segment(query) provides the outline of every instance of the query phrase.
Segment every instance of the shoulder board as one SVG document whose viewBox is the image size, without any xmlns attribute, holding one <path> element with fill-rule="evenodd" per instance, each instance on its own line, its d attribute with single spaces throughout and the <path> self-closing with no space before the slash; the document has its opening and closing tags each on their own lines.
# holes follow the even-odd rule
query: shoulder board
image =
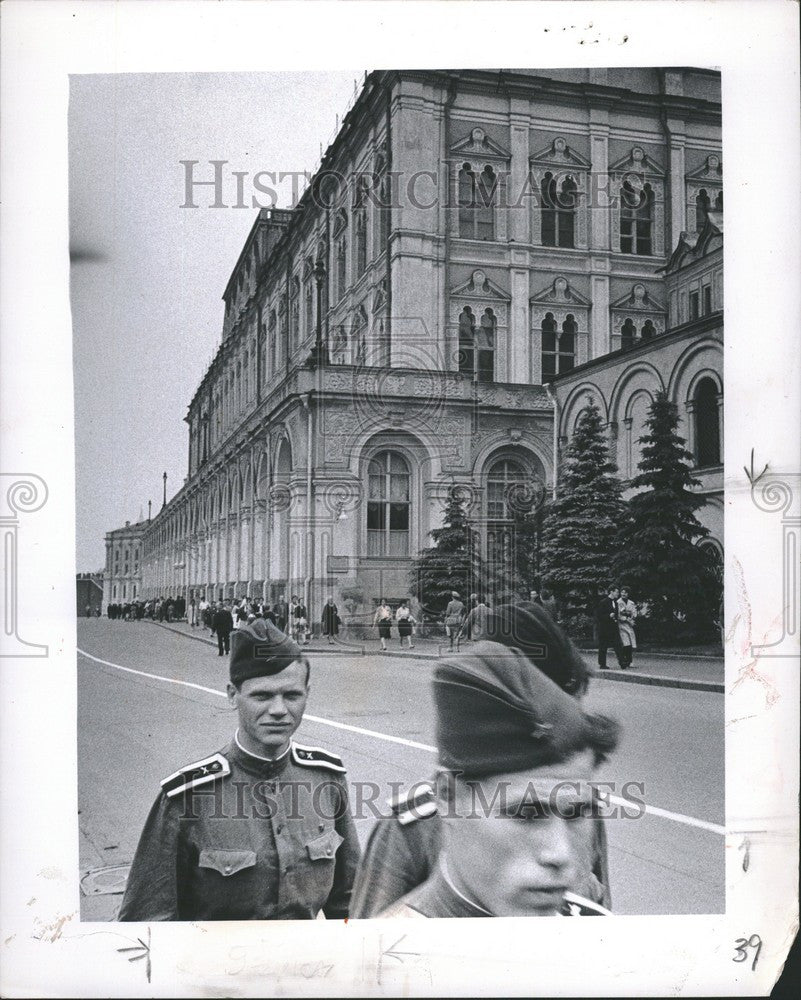
<svg viewBox="0 0 801 1000">
<path fill-rule="evenodd" d="M 299 744 L 293 742 L 291 746 L 292 758 L 295 763 L 307 767 L 321 767 L 344 774 L 346 770 L 340 757 L 335 754 L 318 747 L 312 747 Z"/>
<path fill-rule="evenodd" d="M 220 752 L 186 766 L 161 781 L 161 789 L 169 798 L 204 784 L 212 782 L 230 774 L 231 769 L 228 760 Z"/>
<path fill-rule="evenodd" d="M 613 916 L 612 912 L 599 904 L 591 900 L 568 891 L 564 892 L 564 901 L 560 913 L 564 916 L 594 916 L 598 915 Z"/>
<path fill-rule="evenodd" d="M 433 786 L 428 782 L 418 782 L 410 789 L 390 799 L 387 803 L 400 824 L 406 825 L 419 819 L 435 814 L 437 810 L 436 798 Z"/>
</svg>

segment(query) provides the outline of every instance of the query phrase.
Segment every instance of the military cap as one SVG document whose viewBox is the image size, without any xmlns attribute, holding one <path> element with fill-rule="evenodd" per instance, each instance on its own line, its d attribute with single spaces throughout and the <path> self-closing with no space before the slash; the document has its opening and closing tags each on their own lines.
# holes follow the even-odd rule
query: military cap
<svg viewBox="0 0 801 1000">
<path fill-rule="evenodd" d="M 231 683 L 238 687 L 246 680 L 254 677 L 271 676 L 284 669 L 301 656 L 301 649 L 294 641 L 270 622 L 257 618 L 251 623 L 243 624 L 232 633 L 229 666 Z"/>
<path fill-rule="evenodd" d="M 592 744 L 592 722 L 576 701 L 541 671 L 521 652 L 493 642 L 479 642 L 471 653 L 441 661 L 435 670 L 433 687 L 437 716 L 437 734 L 441 766 L 469 779 L 508 772 L 522 771 L 564 760 Z"/>
<path fill-rule="evenodd" d="M 505 604 L 491 611 L 488 617 L 485 638 L 511 648 L 519 649 L 547 676 L 570 694 L 577 695 L 583 694 L 588 685 L 590 675 L 584 660 L 563 629 L 555 622 L 544 608 L 534 604 L 519 605 Z"/>
</svg>

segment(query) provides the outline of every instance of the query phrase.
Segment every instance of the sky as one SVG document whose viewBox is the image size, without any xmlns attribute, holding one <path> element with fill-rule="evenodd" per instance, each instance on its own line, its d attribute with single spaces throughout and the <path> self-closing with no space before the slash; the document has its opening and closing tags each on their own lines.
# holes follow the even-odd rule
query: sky
<svg viewBox="0 0 801 1000">
<path fill-rule="evenodd" d="M 250 179 L 259 171 L 285 172 L 313 170 L 353 97 L 354 81 L 363 79 L 364 69 L 350 71 L 258 74 L 128 74 L 71 76 L 69 111 L 71 295 L 74 361 L 76 472 L 76 570 L 84 572 L 102 568 L 105 558 L 104 533 L 145 516 L 151 499 L 154 515 L 162 505 L 162 472 L 168 472 L 167 499 L 180 489 L 187 474 L 188 434 L 184 420 L 190 400 L 220 342 L 223 316 L 222 293 L 259 209 L 237 207 L 235 171 L 245 171 L 245 203 L 253 193 L 265 203 Z M 194 209 L 184 207 L 187 169 L 181 160 L 196 160 L 194 180 L 210 180 L 215 175 L 211 160 L 223 160 L 223 208 L 214 208 L 212 187 L 193 188 Z M 291 206 L 292 180 L 274 186 L 277 207 Z"/>
</svg>

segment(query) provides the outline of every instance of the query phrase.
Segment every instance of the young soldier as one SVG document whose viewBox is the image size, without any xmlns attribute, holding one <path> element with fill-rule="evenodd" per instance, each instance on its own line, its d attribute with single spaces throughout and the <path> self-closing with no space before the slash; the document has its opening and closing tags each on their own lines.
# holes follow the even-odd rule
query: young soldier
<svg viewBox="0 0 801 1000">
<path fill-rule="evenodd" d="M 295 743 L 291 738 L 302 720 L 309 690 L 309 664 L 293 641 L 265 621 L 257 620 L 233 633 L 228 700 L 238 714 L 239 728 L 225 749 L 183 768 L 163 780 L 160 793 L 148 816 L 128 879 L 119 919 L 124 921 L 314 919 L 322 909 L 327 918 L 347 918 L 352 885 L 359 856 L 358 838 L 348 808 L 345 768 L 336 754 Z"/>
<path fill-rule="evenodd" d="M 584 713 L 578 703 L 514 649 L 498 657 L 488 644 L 469 658 L 444 660 L 436 667 L 434 683 L 440 763 L 449 778 L 442 793 L 441 844 L 437 863 L 429 879 L 380 914 L 385 917 L 451 917 L 605 915 L 610 911 L 575 891 L 584 878 L 594 802 L 591 782 L 597 765 L 617 744 L 617 726 L 612 720 Z"/>
</svg>

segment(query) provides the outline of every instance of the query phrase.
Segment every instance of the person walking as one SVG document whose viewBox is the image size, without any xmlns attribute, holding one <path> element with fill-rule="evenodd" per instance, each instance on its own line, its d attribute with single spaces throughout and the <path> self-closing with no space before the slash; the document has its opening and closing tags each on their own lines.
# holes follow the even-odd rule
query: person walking
<svg viewBox="0 0 801 1000">
<path fill-rule="evenodd" d="M 373 624 L 378 626 L 380 643 L 383 651 L 387 650 L 386 641 L 391 635 L 392 610 L 382 597 L 380 603 L 376 611 Z"/>
<path fill-rule="evenodd" d="M 470 611 L 465 619 L 461 632 L 464 633 L 469 632 L 475 642 L 481 641 L 486 638 L 487 629 L 490 612 L 489 608 L 485 602 L 483 596 L 477 600 L 476 606 Z M 458 647 L 458 637 L 457 639 L 457 649 Z"/>
<path fill-rule="evenodd" d="M 329 644 L 333 644 L 338 633 L 339 629 L 340 619 L 338 615 L 338 609 L 334 601 L 333 597 L 329 597 L 323 608 L 321 620 L 323 633 L 327 638 Z"/>
<path fill-rule="evenodd" d="M 613 647 L 620 669 L 625 669 L 618 624 L 619 615 L 618 608 L 619 588 L 615 585 L 610 585 L 606 596 L 599 601 L 595 610 L 595 618 L 598 640 L 598 667 L 603 670 L 607 669 L 607 652 L 609 647 Z"/>
<path fill-rule="evenodd" d="M 282 592 L 273 608 L 275 616 L 276 627 L 282 632 L 286 632 L 289 613 L 289 608 Z"/>
<path fill-rule="evenodd" d="M 455 640 L 457 651 L 459 648 L 459 639 L 462 625 L 465 613 L 465 608 L 458 592 L 452 591 L 450 600 L 446 608 L 444 621 L 446 633 L 449 640 L 449 651 L 453 651 Z"/>
<path fill-rule="evenodd" d="M 291 604 L 292 628 L 293 639 L 297 643 L 308 645 L 309 641 L 307 628 L 308 622 L 308 617 L 306 605 L 297 596 L 293 596 Z"/>
<path fill-rule="evenodd" d="M 635 603 L 630 599 L 628 587 L 621 587 L 618 603 L 618 626 L 623 660 L 621 664 L 622 669 L 628 669 L 632 664 L 634 651 L 637 647 L 634 623 L 637 617 L 637 608 Z"/>
<path fill-rule="evenodd" d="M 467 616 L 478 605 L 478 595 L 475 593 L 470 593 L 467 608 Z M 466 622 L 463 631 L 466 640 L 471 641 L 473 637 L 470 626 Z"/>
<path fill-rule="evenodd" d="M 213 620 L 213 629 L 217 636 L 218 648 L 218 656 L 228 655 L 230 648 L 230 635 L 234 628 L 233 618 L 226 602 L 223 602 L 220 608 L 215 614 Z"/>
<path fill-rule="evenodd" d="M 408 648 L 415 648 L 412 641 L 413 627 L 417 622 L 412 615 L 407 601 L 403 600 L 397 610 L 395 616 L 398 630 L 400 647 L 403 648 L 404 638 L 408 638 Z"/>
</svg>

